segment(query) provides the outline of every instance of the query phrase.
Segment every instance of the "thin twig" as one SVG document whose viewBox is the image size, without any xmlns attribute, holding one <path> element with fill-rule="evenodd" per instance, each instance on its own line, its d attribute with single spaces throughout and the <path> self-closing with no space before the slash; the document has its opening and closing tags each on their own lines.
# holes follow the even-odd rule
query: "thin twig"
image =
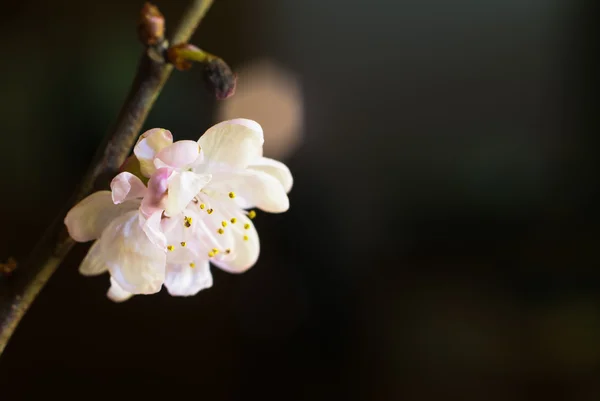
<svg viewBox="0 0 600 401">
<path fill-rule="evenodd" d="M 171 43 L 173 45 L 188 42 L 191 37 L 212 4 L 214 0 L 194 0 L 183 15 L 176 31 L 172 36 Z"/>
<path fill-rule="evenodd" d="M 0 280 L 0 356 L 19 322 L 46 283 L 74 245 L 74 241 L 69 237 L 63 222 L 64 218 L 71 207 L 97 187 L 106 185 L 108 178 L 113 176 L 129 154 L 143 124 L 156 99 L 172 71 L 173 66 L 151 56 L 146 51 L 141 58 L 135 79 L 115 124 L 112 130 L 108 132 L 99 148 L 91 166 L 68 205 L 58 216 L 32 251 L 29 260 L 19 266 L 10 276 Z M 212 4 L 213 0 L 193 0 L 172 36 L 172 43 L 187 42 Z"/>
</svg>

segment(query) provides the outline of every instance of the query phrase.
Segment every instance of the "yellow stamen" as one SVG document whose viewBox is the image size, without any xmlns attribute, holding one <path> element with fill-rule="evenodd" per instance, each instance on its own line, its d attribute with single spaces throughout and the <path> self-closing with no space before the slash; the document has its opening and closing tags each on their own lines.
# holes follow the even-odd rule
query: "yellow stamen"
<svg viewBox="0 0 600 401">
<path fill-rule="evenodd" d="M 234 192 L 230 192 L 228 195 L 230 199 L 231 198 L 232 199 L 236 197 L 236 194 Z"/>
<path fill-rule="evenodd" d="M 213 213 L 213 209 L 211 208 L 206 210 L 208 211 L 207 212 L 209 215 Z"/>
<path fill-rule="evenodd" d="M 167 248 L 168 251 L 172 251 L 174 250 L 174 246 L 172 245 L 168 245 Z"/>
<path fill-rule="evenodd" d="M 249 229 L 250 228 L 250 224 L 249 223 L 245 223 L 247 224 L 244 224 L 244 229 Z"/>
<path fill-rule="evenodd" d="M 231 249 L 227 248 L 225 251 L 226 254 L 230 254 L 231 253 Z"/>
<path fill-rule="evenodd" d="M 219 253 L 219 250 L 217 248 L 213 248 L 212 251 L 215 255 Z"/>
<path fill-rule="evenodd" d="M 184 219 L 184 226 L 187 228 L 191 227 L 192 221 L 192 217 L 185 216 Z"/>
<path fill-rule="evenodd" d="M 179 244 L 183 247 L 187 246 L 186 245 L 186 242 L 184 241 L 183 241 Z"/>
<path fill-rule="evenodd" d="M 205 209 L 205 204 L 203 203 L 200 204 L 200 209 Z"/>
<path fill-rule="evenodd" d="M 211 251 L 211 252 L 208 253 L 209 258 L 210 257 L 214 257 L 215 255 L 215 253 Z"/>
<path fill-rule="evenodd" d="M 251 219 L 255 218 L 256 216 L 256 212 L 254 210 L 250 210 L 248 213 L 248 217 Z"/>
<path fill-rule="evenodd" d="M 232 224 L 235 224 L 237 220 L 235 217 L 234 218 L 230 218 L 232 219 L 230 220 Z"/>
<path fill-rule="evenodd" d="M 222 221 L 221 225 L 224 227 L 228 226 L 227 225 L 227 221 L 223 220 L 225 221 Z"/>
<path fill-rule="evenodd" d="M 192 268 L 196 267 L 195 266 L 195 262 L 194 264 L 193 262 L 188 265 Z"/>
<path fill-rule="evenodd" d="M 246 235 L 243 236 L 244 241 L 248 241 L 249 239 L 250 238 Z"/>
<path fill-rule="evenodd" d="M 216 231 L 220 234 L 224 234 L 224 230 L 221 228 L 220 228 Z"/>
</svg>

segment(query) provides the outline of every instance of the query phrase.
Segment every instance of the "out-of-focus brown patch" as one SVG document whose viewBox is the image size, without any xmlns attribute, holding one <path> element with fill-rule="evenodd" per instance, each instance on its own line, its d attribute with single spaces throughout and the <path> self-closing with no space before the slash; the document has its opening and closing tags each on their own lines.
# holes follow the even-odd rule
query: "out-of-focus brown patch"
<svg viewBox="0 0 600 401">
<path fill-rule="evenodd" d="M 239 79 L 238 80 L 235 95 L 219 103 L 219 108 L 217 112 L 217 120 L 222 121 L 237 118 L 248 118 L 256 121 L 263 127 L 265 139 L 264 152 L 266 156 L 278 159 L 282 159 L 291 154 L 301 142 L 301 138 L 303 122 L 303 100 L 299 81 L 293 74 L 271 61 L 257 61 L 237 69 Z"/>
<path fill-rule="evenodd" d="M 4 275 L 8 275 L 12 273 L 17 267 L 18 266 L 17 262 L 13 257 L 9 257 L 6 263 L 0 263 L 0 273 Z"/>
</svg>

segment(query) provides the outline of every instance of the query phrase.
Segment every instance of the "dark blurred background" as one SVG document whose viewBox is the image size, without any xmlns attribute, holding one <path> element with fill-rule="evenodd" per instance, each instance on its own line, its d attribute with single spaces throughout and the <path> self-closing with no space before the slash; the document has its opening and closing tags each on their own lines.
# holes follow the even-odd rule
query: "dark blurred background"
<svg viewBox="0 0 600 401">
<path fill-rule="evenodd" d="M 76 271 L 88 245 L 78 245 L 41 293 L 0 359 L 0 401 L 49 399 L 102 399 L 309 400 L 600 400 L 600 319 L 599 222 L 597 60 L 598 39 L 596 1 L 573 0 L 326 0 L 217 0 L 193 40 L 196 45 L 224 57 L 239 72 L 266 61 L 285 78 L 272 84 L 272 97 L 285 96 L 296 122 L 289 128 L 271 99 L 247 89 L 254 110 L 236 104 L 238 117 L 275 116 L 265 129 L 268 143 L 281 142 L 267 153 L 285 160 L 296 178 L 288 214 L 260 214 L 257 220 L 263 250 L 258 264 L 244 275 L 235 276 L 213 269 L 215 285 L 194 297 L 140 296 L 120 305 L 105 299 L 109 276 L 85 278 Z M 3 1 L 0 119 L 4 173 L 0 217 L 0 259 L 25 257 L 82 177 L 101 138 L 112 125 L 132 80 L 142 48 L 136 39 L 135 26 L 142 1 L 79 2 Z M 236 98 L 216 103 L 204 89 L 200 70 L 172 75 L 144 127 L 168 127 L 178 139 L 194 139 L 225 114 Z M 187 1 L 156 1 L 171 28 L 177 23 Z M 250 73 L 240 75 L 240 84 L 264 85 Z"/>
</svg>

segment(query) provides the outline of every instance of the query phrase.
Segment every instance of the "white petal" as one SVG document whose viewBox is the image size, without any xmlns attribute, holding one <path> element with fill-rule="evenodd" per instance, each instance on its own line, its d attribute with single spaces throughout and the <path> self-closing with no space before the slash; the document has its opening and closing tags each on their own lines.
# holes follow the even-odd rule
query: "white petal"
<svg viewBox="0 0 600 401">
<path fill-rule="evenodd" d="M 209 288 L 213 285 L 213 280 L 208 261 L 205 260 L 195 263 L 195 267 L 191 268 L 189 264 L 169 264 L 167 268 L 167 273 L 165 281 L 165 285 L 169 293 L 174 296 L 191 296 L 196 294 L 203 289 Z"/>
<path fill-rule="evenodd" d="M 241 172 L 219 173 L 213 175 L 213 179 L 208 188 L 226 194 L 230 191 L 236 194 L 235 200 L 240 207 L 247 208 L 251 208 L 256 207 L 264 211 L 272 213 L 280 213 L 289 210 L 289 199 L 283 186 L 279 180 L 272 175 L 265 172 L 251 170 L 249 169 Z"/>
<path fill-rule="evenodd" d="M 150 241 L 161 249 L 164 249 L 166 246 L 166 237 L 161 228 L 161 218 L 162 212 L 159 211 L 151 215 L 148 219 L 144 219 L 144 217 L 140 214 L 138 215 L 142 229 Z"/>
<path fill-rule="evenodd" d="M 114 302 L 122 302 L 127 300 L 135 294 L 128 292 L 121 288 L 119 284 L 111 277 L 110 281 L 111 285 L 107 293 L 107 297 Z"/>
<path fill-rule="evenodd" d="M 136 294 L 149 294 L 159 292 L 165 277 L 166 261 L 166 250 L 156 245 L 148 238 L 140 224 L 138 212 L 134 210 L 116 219 L 107 227 L 100 240 L 101 248 L 112 276 L 123 290 Z"/>
<path fill-rule="evenodd" d="M 198 259 L 199 255 L 196 251 L 195 247 L 198 247 L 198 242 L 194 243 L 188 240 L 185 247 L 181 247 L 180 242 L 173 242 L 172 246 L 174 247 L 174 250 L 167 253 L 167 264 L 188 264 L 192 261 Z M 206 253 L 202 256 L 206 258 Z"/>
<path fill-rule="evenodd" d="M 293 185 L 293 178 L 289 169 L 285 164 L 276 160 L 264 157 L 261 157 L 260 159 L 248 167 L 249 169 L 254 170 L 261 171 L 270 175 L 276 178 L 282 185 L 286 193 L 289 193 Z"/>
<path fill-rule="evenodd" d="M 115 177 L 111 182 L 110 186 L 112 193 L 112 199 L 114 204 L 119 204 L 125 201 L 143 197 L 146 193 L 146 187 L 140 179 L 134 175 L 128 172 L 122 172 Z"/>
<path fill-rule="evenodd" d="M 134 153 L 139 161 L 142 174 L 147 177 L 150 177 L 155 170 L 155 167 L 153 161 L 157 154 L 164 148 L 172 144 L 173 142 L 173 138 L 171 132 L 167 130 L 159 128 L 155 128 L 144 132 L 139 138 L 137 143 L 134 148 Z"/>
<path fill-rule="evenodd" d="M 174 216 L 182 211 L 211 179 L 211 175 L 207 174 L 200 175 L 190 171 L 185 171 L 180 173 L 173 173 L 168 181 L 168 192 L 165 210 L 168 216 Z"/>
<path fill-rule="evenodd" d="M 172 217 L 161 219 L 161 230 L 166 234 L 168 239 L 172 242 L 173 241 L 172 237 L 176 239 L 181 238 L 182 241 L 184 237 L 184 232 L 188 232 L 192 230 L 190 234 L 196 231 L 197 225 L 194 223 L 199 220 L 199 208 L 197 204 L 190 204 L 183 212 Z M 185 218 L 187 216 L 192 218 L 192 227 L 185 227 Z"/>
<path fill-rule="evenodd" d="M 214 248 L 222 252 L 226 249 L 231 248 L 233 241 L 230 219 L 236 215 L 232 214 L 222 214 L 223 210 L 219 204 L 214 205 L 219 208 L 214 209 L 213 213 L 209 215 L 205 213 L 203 218 L 197 223 L 199 229 L 195 235 L 198 239 L 199 245 L 199 256 L 206 257 Z M 223 228 L 222 224 L 224 220 L 228 226 Z"/>
<path fill-rule="evenodd" d="M 125 202 L 119 205 L 114 205 L 110 191 L 100 191 L 92 194 L 81 201 L 70 210 L 65 217 L 64 222 L 71 237 L 76 241 L 81 242 L 85 242 L 99 238 L 106 227 L 116 218 L 123 214 L 139 207 L 139 202 L 131 201 Z"/>
<path fill-rule="evenodd" d="M 103 273 L 109 270 L 107 264 L 106 266 L 104 255 L 103 255 L 99 241 L 96 241 L 90 248 L 86 256 L 83 260 L 79 268 L 79 272 L 83 275 L 88 276 L 95 276 Z"/>
<path fill-rule="evenodd" d="M 226 166 L 230 168 L 245 168 L 250 164 L 262 156 L 262 148 L 264 140 L 262 129 L 259 124 L 251 120 L 243 119 L 224 121 L 208 129 L 201 137 L 198 142 L 201 147 L 204 157 L 204 162 L 208 164 L 210 173 L 211 168 L 219 168 L 222 166 Z"/>
<path fill-rule="evenodd" d="M 199 258 L 200 254 L 205 258 L 208 251 L 200 252 L 201 249 L 205 250 L 207 248 L 201 243 L 199 230 L 201 230 L 201 219 L 193 207 L 188 207 L 182 212 L 170 218 L 161 219 L 161 228 L 165 234 L 167 239 L 167 244 L 172 247 L 167 253 L 167 264 L 187 264 Z M 193 204 L 197 210 L 197 205 Z"/>
<path fill-rule="evenodd" d="M 232 236 L 234 242 L 230 249 L 231 253 L 227 254 L 222 252 L 215 257 L 211 259 L 211 262 L 221 269 L 231 273 L 240 273 L 244 272 L 253 266 L 257 261 L 260 251 L 260 244 L 257 232 L 251 221 L 246 217 L 241 217 L 237 223 L 230 228 L 235 231 Z M 249 229 L 244 229 L 245 224 L 248 224 Z"/>
<path fill-rule="evenodd" d="M 183 168 L 194 163 L 200 154 L 199 144 L 190 140 L 181 140 L 174 143 L 160 151 L 155 157 L 162 162 L 161 164 L 175 168 Z M 156 167 L 156 160 L 155 165 Z"/>
</svg>

